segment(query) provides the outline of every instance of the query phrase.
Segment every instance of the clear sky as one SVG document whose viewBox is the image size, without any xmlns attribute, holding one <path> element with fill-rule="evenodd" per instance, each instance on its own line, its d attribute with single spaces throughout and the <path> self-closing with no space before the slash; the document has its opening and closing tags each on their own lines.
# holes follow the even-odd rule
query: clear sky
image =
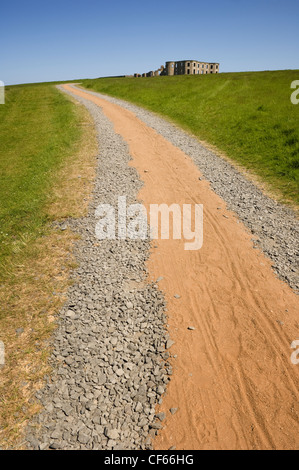
<svg viewBox="0 0 299 470">
<path fill-rule="evenodd" d="M 139 0 L 1 0 L 0 11 L 0 39 L 1 43 L 0 64 L 0 80 L 7 84 L 74 79 L 140 73 L 155 69 L 169 60 L 193 59 L 220 63 L 220 72 L 258 70 L 299 69 L 299 0 L 153 0 L 149 1 Z"/>
</svg>

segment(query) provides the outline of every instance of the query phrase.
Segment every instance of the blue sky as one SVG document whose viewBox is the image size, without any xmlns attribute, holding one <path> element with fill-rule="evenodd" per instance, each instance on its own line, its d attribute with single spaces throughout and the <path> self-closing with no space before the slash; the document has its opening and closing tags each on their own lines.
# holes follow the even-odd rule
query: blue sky
<svg viewBox="0 0 299 470">
<path fill-rule="evenodd" d="M 0 66 L 0 80 L 7 84 L 73 79 L 139 73 L 157 68 L 168 60 L 194 59 L 221 63 L 219 72 L 257 70 L 299 69 L 299 0 L 152 0 L 148 2 L 140 0 L 60 0 L 42 1 L 30 0 L 2 1 L 0 8 L 0 39 L 1 43 Z"/>
</svg>

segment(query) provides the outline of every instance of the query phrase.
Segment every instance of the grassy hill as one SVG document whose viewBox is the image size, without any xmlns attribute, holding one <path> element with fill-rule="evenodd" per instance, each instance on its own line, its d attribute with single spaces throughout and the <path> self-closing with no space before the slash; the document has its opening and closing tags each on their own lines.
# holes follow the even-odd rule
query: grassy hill
<svg viewBox="0 0 299 470">
<path fill-rule="evenodd" d="M 299 79 L 299 71 L 289 70 L 287 71 L 232 73 L 215 75 L 142 78 L 107 78 L 81 81 L 84 87 L 130 101 L 163 115 L 191 132 L 200 139 L 215 146 L 229 157 L 261 177 L 278 196 L 297 205 L 299 201 L 299 105 L 293 105 L 290 100 L 292 81 Z"/>
</svg>

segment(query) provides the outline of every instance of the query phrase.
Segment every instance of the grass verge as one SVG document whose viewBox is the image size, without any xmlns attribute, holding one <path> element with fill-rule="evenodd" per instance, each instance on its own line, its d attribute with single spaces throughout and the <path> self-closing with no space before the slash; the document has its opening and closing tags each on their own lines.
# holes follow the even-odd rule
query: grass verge
<svg viewBox="0 0 299 470">
<path fill-rule="evenodd" d="M 86 213 L 94 179 L 97 149 L 96 136 L 92 121 L 87 111 L 73 102 L 51 85 L 9 87 L 6 94 L 6 104 L 0 108 L 0 139 L 2 143 L 0 153 L 1 180 L 0 199 L 1 240 L 0 245 L 1 274 L 0 285 L 0 340 L 5 344 L 5 364 L 0 371 L 0 447 L 5 448 L 22 448 L 22 435 L 28 420 L 39 410 L 33 396 L 43 383 L 45 374 L 49 373 L 48 358 L 50 351 L 50 339 L 55 326 L 55 317 L 65 300 L 66 292 L 70 282 L 69 274 L 74 265 L 72 246 L 77 237 L 69 230 L 62 231 L 54 221 L 61 221 L 68 217 L 79 217 Z"/>
<path fill-rule="evenodd" d="M 291 83 L 299 78 L 299 70 L 289 70 L 285 71 L 233 73 L 214 75 L 139 78 L 107 78 L 81 81 L 84 87 L 129 101 L 162 115 L 189 131 L 200 139 L 217 148 L 220 152 L 258 177 L 277 198 L 298 208 L 299 200 L 299 105 L 291 104 Z"/>
</svg>

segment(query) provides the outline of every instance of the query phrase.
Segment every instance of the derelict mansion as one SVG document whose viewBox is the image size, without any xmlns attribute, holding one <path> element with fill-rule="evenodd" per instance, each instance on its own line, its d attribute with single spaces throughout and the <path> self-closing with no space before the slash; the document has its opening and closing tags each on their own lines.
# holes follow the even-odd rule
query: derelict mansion
<svg viewBox="0 0 299 470">
<path fill-rule="evenodd" d="M 219 63 L 212 63 L 193 60 L 184 60 L 182 61 L 170 61 L 166 62 L 165 67 L 161 66 L 158 70 L 145 73 L 141 74 L 135 73 L 133 77 L 143 77 L 162 76 L 185 75 L 190 75 L 215 74 L 219 73 Z"/>
</svg>

